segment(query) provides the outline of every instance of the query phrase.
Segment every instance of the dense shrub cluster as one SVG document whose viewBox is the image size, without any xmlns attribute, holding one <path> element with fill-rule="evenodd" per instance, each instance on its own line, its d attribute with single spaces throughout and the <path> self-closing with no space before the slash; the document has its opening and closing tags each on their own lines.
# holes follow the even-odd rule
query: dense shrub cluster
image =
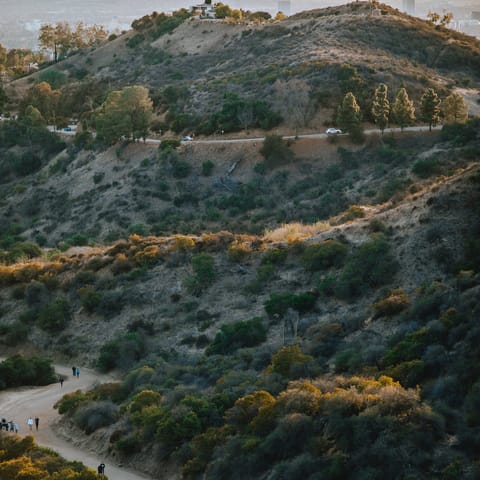
<svg viewBox="0 0 480 480">
<path fill-rule="evenodd" d="M 240 348 L 247 347 L 253 347 L 265 341 L 267 332 L 262 322 L 262 319 L 258 317 L 250 320 L 238 322 L 231 324 L 223 325 L 220 330 L 216 335 L 213 341 L 206 350 L 207 355 L 219 354 L 223 355 L 231 353 Z"/>
<path fill-rule="evenodd" d="M 211 256 L 203 253 L 195 255 L 192 259 L 193 276 L 189 277 L 186 281 L 186 286 L 189 292 L 197 296 L 213 284 L 216 279 L 216 274 L 214 258 Z"/>
<path fill-rule="evenodd" d="M 340 298 L 348 299 L 352 299 L 372 288 L 387 284 L 391 281 L 398 267 L 398 263 L 391 251 L 390 246 L 383 234 L 375 234 L 371 239 L 358 247 L 347 259 L 342 271 L 329 288 Z"/>
<path fill-rule="evenodd" d="M 10 358 L 0 363 L 0 389 L 4 389 L 26 385 L 32 386 L 45 385 L 58 381 L 54 369 L 50 360 L 38 357 L 31 357 L 29 358 L 18 355 Z"/>
<path fill-rule="evenodd" d="M 145 338 L 143 334 L 138 332 L 131 332 L 117 338 L 105 344 L 100 350 L 100 354 L 97 362 L 97 366 L 101 371 L 106 372 L 116 368 L 127 370 L 132 367 L 132 365 L 142 358 L 145 352 Z"/>
<path fill-rule="evenodd" d="M 348 249 L 347 245 L 335 240 L 326 240 L 324 242 L 307 246 L 302 256 L 302 262 L 306 270 L 312 271 L 316 271 L 331 268 L 329 267 L 337 266 L 341 263 L 346 255 Z"/>
<path fill-rule="evenodd" d="M 51 450 L 37 446 L 32 436 L 21 437 L 9 435 L 0 432 L 0 477 L 3 480 L 17 480 L 21 479 L 30 480 L 38 479 L 47 480 L 56 480 L 60 479 L 77 480 L 96 480 L 98 477 L 96 472 L 92 469 L 86 467 L 78 461 L 71 462 L 67 461 Z"/>
<path fill-rule="evenodd" d="M 308 292 L 296 294 L 286 292 L 284 293 L 272 293 L 269 298 L 265 303 L 265 311 L 271 316 L 283 316 L 289 308 L 297 311 L 300 313 L 304 313 L 312 310 L 315 306 L 317 295 L 315 292 Z"/>
<path fill-rule="evenodd" d="M 260 152 L 264 157 L 265 168 L 270 169 L 290 163 L 293 159 L 294 155 L 292 151 L 281 137 L 277 135 L 271 135 L 266 137 Z"/>
</svg>

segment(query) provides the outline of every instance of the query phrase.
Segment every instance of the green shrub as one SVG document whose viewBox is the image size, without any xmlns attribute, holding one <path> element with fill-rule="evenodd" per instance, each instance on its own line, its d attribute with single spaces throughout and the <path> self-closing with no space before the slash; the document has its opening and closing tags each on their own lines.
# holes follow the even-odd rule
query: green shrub
<svg viewBox="0 0 480 480">
<path fill-rule="evenodd" d="M 347 260 L 343 270 L 336 282 L 334 288 L 335 294 L 341 298 L 351 299 L 367 291 L 368 289 L 388 284 L 392 279 L 398 268 L 398 264 L 395 258 L 390 251 L 390 245 L 382 234 L 375 234 L 370 240 L 362 244 Z"/>
<path fill-rule="evenodd" d="M 429 327 L 423 327 L 413 332 L 409 333 L 385 354 L 383 359 L 383 363 L 388 366 L 393 366 L 404 362 L 408 362 L 420 358 L 427 346 L 435 342 L 436 338 L 434 333 Z"/>
<path fill-rule="evenodd" d="M 162 398 L 161 394 L 155 391 L 149 390 L 143 390 L 137 394 L 132 401 L 129 406 L 130 413 L 133 414 L 137 412 L 141 412 L 144 408 L 152 406 L 159 406 L 162 402 Z"/>
<path fill-rule="evenodd" d="M 422 178 L 427 178 L 438 173 L 440 168 L 440 165 L 437 159 L 430 158 L 423 159 L 417 160 L 414 164 L 412 168 L 412 172 L 418 176 Z"/>
<path fill-rule="evenodd" d="M 54 408 L 58 410 L 59 414 L 63 414 L 72 415 L 82 403 L 88 402 L 88 397 L 86 393 L 85 393 L 80 390 L 75 391 L 65 395 L 59 400 L 54 404 Z"/>
<path fill-rule="evenodd" d="M 101 299 L 100 294 L 96 291 L 94 287 L 90 285 L 79 289 L 78 292 L 81 300 L 82 306 L 88 313 L 93 313 L 99 304 Z"/>
<path fill-rule="evenodd" d="M 28 358 L 20 355 L 16 355 L 7 359 L 0 363 L 0 389 L 2 389 L 27 385 L 32 386 L 45 385 L 56 382 L 57 378 L 53 367 L 51 363 L 51 360 L 39 357 L 32 357 Z"/>
<path fill-rule="evenodd" d="M 77 426 L 82 429 L 85 433 L 90 434 L 100 428 L 113 424 L 118 418 L 119 413 L 118 408 L 113 402 L 106 400 L 108 401 L 99 401 L 91 402 L 78 408 L 74 416 L 74 420 Z"/>
<path fill-rule="evenodd" d="M 216 275 L 214 258 L 211 256 L 203 253 L 195 255 L 192 259 L 193 276 L 188 278 L 185 283 L 188 291 L 194 295 L 199 295 L 214 283 L 216 279 Z"/>
<path fill-rule="evenodd" d="M 404 387 L 414 387 L 419 384 L 424 379 L 427 368 L 424 362 L 418 358 L 410 361 L 403 362 L 387 369 L 385 373 L 401 383 Z"/>
<path fill-rule="evenodd" d="M 145 35 L 141 33 L 139 33 L 128 39 L 127 43 L 127 47 L 130 48 L 134 49 L 135 48 L 145 41 Z"/>
<path fill-rule="evenodd" d="M 281 136 L 275 135 L 266 136 L 260 152 L 263 156 L 265 160 L 264 162 L 267 169 L 272 169 L 290 163 L 294 157 L 293 153 L 284 141 Z"/>
<path fill-rule="evenodd" d="M 396 289 L 391 291 L 387 297 L 382 300 L 378 302 L 374 303 L 373 307 L 375 311 L 375 315 L 378 317 L 383 316 L 392 316 L 406 309 L 410 305 L 409 299 L 407 294 L 404 290 L 400 289 Z"/>
<path fill-rule="evenodd" d="M 35 244 L 30 242 L 18 242 L 13 245 L 9 250 L 6 260 L 9 262 L 14 263 L 21 259 L 30 259 L 40 257 L 42 253 L 41 249 Z"/>
<path fill-rule="evenodd" d="M 189 176 L 192 170 L 192 165 L 185 161 L 177 158 L 170 158 L 170 164 L 172 169 L 172 173 L 173 177 L 177 179 L 181 179 L 185 178 Z"/>
<path fill-rule="evenodd" d="M 64 299 L 58 299 L 53 302 L 41 308 L 39 312 L 37 321 L 40 328 L 50 333 L 57 333 L 61 331 L 65 328 L 71 317 L 71 310 L 68 301 Z"/>
<path fill-rule="evenodd" d="M 358 218 L 364 218 L 365 216 L 365 212 L 363 208 L 357 205 L 353 205 L 349 207 L 349 208 L 346 212 L 342 214 L 339 220 L 339 223 L 349 222 Z"/>
<path fill-rule="evenodd" d="M 128 456 L 141 451 L 144 442 L 140 439 L 134 436 L 129 436 L 116 441 L 115 444 L 116 448 L 123 454 Z"/>
<path fill-rule="evenodd" d="M 273 315 L 283 316 L 289 308 L 296 310 L 300 313 L 304 313 L 312 310 L 315 306 L 317 295 L 312 292 L 308 292 L 296 294 L 286 292 L 284 293 L 272 293 L 269 298 L 265 303 L 265 309 L 269 316 L 275 316 Z"/>
<path fill-rule="evenodd" d="M 262 322 L 261 318 L 257 317 L 247 321 L 236 322 L 228 325 L 223 325 L 206 351 L 207 355 L 219 354 L 223 355 L 231 353 L 240 348 L 251 347 L 258 345 L 266 340 L 267 331 Z"/>
<path fill-rule="evenodd" d="M 180 147 L 181 143 L 180 140 L 173 138 L 165 138 L 167 139 L 162 139 L 158 149 L 161 151 L 170 150 L 174 150 L 179 147 Z"/>
<path fill-rule="evenodd" d="M 480 126 L 480 118 L 474 118 L 463 124 L 456 123 L 445 125 L 442 128 L 441 136 L 443 141 L 451 141 L 457 146 L 462 146 L 467 144 L 473 141 L 478 138 L 478 133 Z"/>
<path fill-rule="evenodd" d="M 264 254 L 261 261 L 262 265 L 268 264 L 272 264 L 279 265 L 284 263 L 288 255 L 288 251 L 283 248 L 279 248 L 275 247 L 267 250 Z"/>
<path fill-rule="evenodd" d="M 311 271 L 317 271 L 340 265 L 343 261 L 346 255 L 348 248 L 345 244 L 335 240 L 326 240 L 321 243 L 307 246 L 302 256 L 302 262 L 306 270 Z"/>
<path fill-rule="evenodd" d="M 25 298 L 26 302 L 29 307 L 37 307 L 45 302 L 48 297 L 48 290 L 44 283 L 36 281 L 31 281 L 25 288 Z"/>
<path fill-rule="evenodd" d="M 202 163 L 202 175 L 207 177 L 211 175 L 215 166 L 215 164 L 211 161 L 209 160 Z"/>
<path fill-rule="evenodd" d="M 282 347 L 279 351 L 272 356 L 271 364 L 269 368 L 273 373 L 277 373 L 284 377 L 290 377 L 293 369 L 304 368 L 309 364 L 313 362 L 313 358 L 309 355 L 303 353 L 299 345 Z"/>
<path fill-rule="evenodd" d="M 115 368 L 125 370 L 129 369 L 144 356 L 146 350 L 145 340 L 144 336 L 137 332 L 130 332 L 107 343 L 101 347 L 99 357 L 97 361 L 97 367 L 103 372 L 107 372 Z"/>
</svg>

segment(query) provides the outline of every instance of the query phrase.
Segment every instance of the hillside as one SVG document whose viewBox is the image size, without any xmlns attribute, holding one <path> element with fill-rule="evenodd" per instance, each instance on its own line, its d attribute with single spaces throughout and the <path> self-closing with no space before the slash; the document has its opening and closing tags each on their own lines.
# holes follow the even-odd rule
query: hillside
<svg viewBox="0 0 480 480">
<path fill-rule="evenodd" d="M 264 99 L 274 105 L 279 93 L 273 88 L 276 81 L 288 82 L 298 78 L 306 82 L 318 109 L 316 118 L 310 121 L 312 128 L 329 122 L 342 94 L 352 90 L 364 108 L 373 96 L 368 87 L 384 81 L 392 92 L 405 85 L 414 100 L 418 100 L 425 87 L 431 86 L 442 94 L 456 86 L 476 87 L 480 80 L 480 42 L 474 38 L 406 15 L 385 5 L 374 8 L 368 3 L 358 2 L 347 5 L 300 13 L 279 21 L 263 23 L 240 23 L 228 20 L 201 20 L 192 18 L 152 16 L 136 21 L 135 28 L 99 48 L 77 54 L 52 67 L 66 73 L 71 81 L 93 82 L 118 88 L 130 84 L 146 85 L 158 102 L 157 108 L 161 118 L 166 109 L 175 116 L 182 113 L 192 117 L 186 121 L 185 128 L 198 129 L 199 123 L 207 115 L 219 110 L 227 91 L 246 98 Z M 180 98 L 173 102 L 162 94 L 168 86 L 180 93 Z M 25 89 L 31 79 L 16 81 L 17 88 Z"/>
<path fill-rule="evenodd" d="M 0 124 L 0 342 L 6 354 L 34 354 L 118 374 L 119 381 L 68 394 L 54 406 L 65 418 L 54 427 L 66 438 L 109 459 L 170 480 L 185 479 L 333 480 L 478 478 L 480 366 L 478 319 L 480 315 L 480 118 L 438 129 L 369 133 L 355 144 L 350 134 L 283 139 L 273 134 L 262 140 L 233 143 L 227 140 L 266 132 L 258 127 L 207 132 L 208 116 L 237 101 L 225 91 L 252 98 L 267 112 L 276 79 L 296 79 L 307 84 L 317 113 L 303 128 L 307 131 L 328 122 L 345 91 L 354 89 L 366 113 L 374 85 L 383 80 L 393 92 L 404 83 L 417 103 L 426 86 L 434 86 L 443 98 L 452 87 L 478 86 L 478 41 L 411 18 L 382 5 L 373 11 L 370 4 L 360 3 L 302 13 L 279 22 L 260 24 L 197 21 L 181 17 L 141 18 L 133 30 L 93 51 L 73 56 L 53 67 L 71 75 L 62 88 L 63 99 L 81 98 L 83 126 L 88 127 L 92 108 L 102 102 L 108 89 L 135 83 L 149 86 L 158 123 L 173 129 L 158 144 L 128 141 L 103 146 L 86 132 L 62 139 L 44 127 L 35 112 Z M 173 135 L 202 129 L 206 141 L 178 141 Z M 266 133 L 290 133 L 297 128 L 285 118 Z M 36 81 L 31 77 L 15 84 L 23 89 Z"/>
<path fill-rule="evenodd" d="M 182 460 L 177 456 L 193 437 L 207 427 L 224 428 L 220 419 L 238 401 L 259 387 L 282 399 L 289 378 L 316 378 L 312 385 L 324 393 L 324 382 L 349 382 L 348 378 L 333 380 L 332 373 L 390 375 L 405 388 L 421 384 L 426 394 L 420 398 L 409 397 L 408 389 L 403 393 L 422 411 L 422 403 L 444 398 L 432 388 L 452 375 L 464 384 L 453 401 L 465 402 L 475 384 L 475 370 L 459 375 L 458 364 L 465 355 L 475 361 L 471 323 L 478 317 L 478 130 L 474 121 L 469 128 L 446 130 L 441 138 L 422 136 L 422 148 L 414 135 L 354 151 L 334 144 L 327 160 L 298 159 L 293 165 L 262 174 L 251 171 L 256 161 L 241 163 L 230 182 L 259 180 L 265 185 L 280 183 L 281 192 L 299 189 L 304 196 L 292 201 L 292 215 L 317 198 L 324 177 L 334 186 L 333 195 L 345 194 L 347 209 L 323 223 L 284 226 L 261 235 L 234 234 L 227 231 L 161 237 L 133 235 L 110 246 L 74 247 L 64 253 L 49 252 L 42 258 L 1 267 L 3 343 L 13 352 L 47 352 L 60 359 L 99 366 L 103 370 L 116 368 L 130 373 L 124 385 L 90 393 L 80 402 L 94 401 L 85 411 L 93 414 L 102 401 L 124 402 L 133 413 L 108 427 L 91 427 L 98 432 L 83 439 L 77 428 L 86 429 L 79 413 L 71 417 L 78 427 L 62 427 L 84 444 L 110 437 L 116 448 L 103 449 L 154 473 L 166 465 L 153 458 L 167 458 L 172 478 L 179 478 L 180 465 L 196 455 L 193 451 Z M 156 435 L 138 426 L 133 437 L 128 422 L 134 422 L 135 398 L 143 390 L 152 388 L 163 396 L 161 411 L 175 416 L 177 401 L 200 415 L 190 397 L 216 403 L 215 411 L 179 436 L 171 437 L 167 430 Z M 52 180 L 60 190 L 63 175 L 68 179 L 70 196 L 89 197 L 95 205 L 104 205 L 113 186 L 93 191 L 85 167 L 93 174 L 107 159 L 85 161 L 80 153 L 78 165 L 74 163 L 61 175 L 40 173 L 43 188 Z M 105 176 L 121 171 L 120 185 L 135 177 L 136 168 L 146 168 L 144 182 L 156 167 L 144 158 L 151 146 L 131 145 L 116 159 Z M 292 352 L 291 367 L 274 366 L 283 346 L 300 345 L 303 357 Z M 227 453 L 220 464 L 207 466 L 222 477 L 237 463 Z M 359 207 L 350 199 L 372 198 L 369 189 L 383 202 Z M 449 455 L 458 456 L 468 465 L 469 452 L 454 446 Z M 189 146 L 178 155 L 196 155 L 200 160 L 201 145 Z M 289 206 L 285 201 L 269 205 L 271 217 Z M 218 155 L 214 168 L 227 168 L 232 159 Z M 436 430 L 432 445 L 441 444 L 448 433 Z M 370 387 L 383 399 L 385 385 L 372 383 Z M 184 464 L 184 472 L 205 468 L 209 462 L 203 458 L 203 467 Z M 475 430 L 463 424 L 458 435 L 473 435 Z M 441 360 L 447 353 L 454 361 L 450 366 Z M 131 200 L 147 198 L 140 189 Z M 301 453 L 294 449 L 282 459 Z M 214 399 L 223 392 L 221 406 Z M 238 466 L 240 478 L 248 474 Z M 415 345 L 404 351 L 406 341 Z M 238 435 L 227 429 L 232 440 Z M 285 414 L 280 402 L 278 415 Z M 352 456 L 346 465 L 356 464 Z M 257 430 L 256 439 L 265 434 Z"/>
</svg>

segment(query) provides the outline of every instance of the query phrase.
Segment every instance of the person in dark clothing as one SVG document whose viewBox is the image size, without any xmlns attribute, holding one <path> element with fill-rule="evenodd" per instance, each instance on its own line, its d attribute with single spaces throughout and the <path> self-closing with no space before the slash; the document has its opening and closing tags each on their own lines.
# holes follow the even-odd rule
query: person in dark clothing
<svg viewBox="0 0 480 480">
<path fill-rule="evenodd" d="M 75 366 L 72 366 L 72 372 L 73 376 L 76 376 L 76 370 L 77 370 Z"/>
<path fill-rule="evenodd" d="M 63 377 L 60 377 L 59 380 L 61 386 L 63 389 L 63 385 L 64 381 Z"/>
<path fill-rule="evenodd" d="M 103 475 L 105 471 L 105 464 L 103 463 L 101 463 L 98 467 L 97 469 L 98 473 L 99 474 Z"/>
<path fill-rule="evenodd" d="M 39 423 L 39 418 L 37 417 L 35 417 L 35 426 L 37 431 L 38 431 Z"/>
</svg>

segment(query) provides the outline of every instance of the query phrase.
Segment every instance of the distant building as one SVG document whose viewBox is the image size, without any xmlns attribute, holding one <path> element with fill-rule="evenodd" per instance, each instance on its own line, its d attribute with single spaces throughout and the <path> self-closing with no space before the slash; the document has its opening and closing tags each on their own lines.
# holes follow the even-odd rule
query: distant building
<svg viewBox="0 0 480 480">
<path fill-rule="evenodd" d="M 280 12 L 287 16 L 290 16 L 291 12 L 291 4 L 290 0 L 278 0 L 278 12 Z"/>
<path fill-rule="evenodd" d="M 402 0 L 402 4 L 403 10 L 404 12 L 410 15 L 415 15 L 415 0 Z"/>
<path fill-rule="evenodd" d="M 198 16 L 200 18 L 215 19 L 216 17 L 215 8 L 215 4 L 212 4 L 211 1 L 207 0 L 205 3 L 192 6 L 190 8 L 191 11 L 194 16 Z"/>
</svg>

